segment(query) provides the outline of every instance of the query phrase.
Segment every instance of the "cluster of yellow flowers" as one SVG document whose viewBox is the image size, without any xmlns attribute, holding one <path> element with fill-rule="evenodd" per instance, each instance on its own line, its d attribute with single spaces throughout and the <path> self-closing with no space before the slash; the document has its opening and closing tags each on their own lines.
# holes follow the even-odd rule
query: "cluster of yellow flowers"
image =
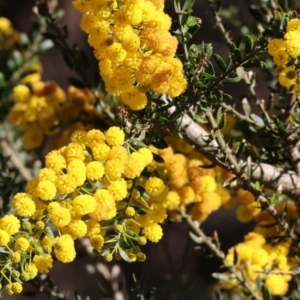
<svg viewBox="0 0 300 300">
<path fill-rule="evenodd" d="M 250 232 L 245 237 L 243 242 L 230 249 L 226 257 L 226 261 L 231 265 L 234 265 L 237 270 L 243 274 L 243 278 L 249 282 L 251 282 L 251 288 L 261 294 L 262 286 L 263 286 L 274 296 L 284 296 L 288 290 L 288 283 L 292 277 L 289 271 L 295 264 L 294 258 L 289 259 L 288 256 L 290 248 L 290 243 L 286 242 L 275 245 L 268 244 L 264 236 L 256 232 Z M 234 275 L 228 272 L 229 273 L 225 273 L 228 278 L 227 280 L 221 280 L 222 287 L 226 289 L 233 289 L 237 290 L 240 288 L 240 284 L 237 280 Z"/>
<path fill-rule="evenodd" d="M 66 95 L 64 91 L 53 81 L 45 82 L 37 81 L 28 85 L 20 84 L 13 88 L 13 98 L 16 103 L 9 112 L 8 121 L 22 130 L 22 145 L 26 150 L 34 149 L 41 146 L 45 136 L 54 136 L 64 124 L 70 124 L 73 122 L 78 122 L 74 129 L 84 122 L 86 126 L 80 126 L 90 130 L 88 124 L 94 124 L 96 118 L 102 116 L 96 110 L 93 104 L 94 98 L 92 92 L 88 89 L 80 89 L 70 86 Z M 67 140 L 64 138 L 56 141 L 51 147 L 58 147 Z M 68 138 L 71 136 L 64 133 Z"/>
<path fill-rule="evenodd" d="M 174 98 L 185 91 L 187 83 L 182 74 L 182 64 L 179 59 L 174 58 L 178 42 L 176 38 L 169 33 L 171 25 L 171 18 L 163 12 L 164 0 L 89 1 L 85 0 L 74 0 L 72 5 L 83 14 L 80 25 L 83 31 L 88 34 L 88 42 L 94 49 L 95 56 L 99 61 L 100 73 L 105 83 L 107 92 L 112 95 L 119 96 L 120 100 L 134 110 L 140 110 L 146 107 L 148 100 L 145 92 L 150 91 L 159 94 L 167 94 Z"/>
<path fill-rule="evenodd" d="M 289 21 L 286 27 L 286 32 L 283 39 L 273 39 L 269 41 L 268 48 L 268 52 L 273 58 L 274 62 L 277 66 L 277 70 L 279 83 L 283 86 L 288 88 L 295 85 L 295 95 L 300 98 L 300 79 L 299 68 L 296 63 L 298 58 L 300 55 L 300 19 L 294 18 Z"/>
<path fill-rule="evenodd" d="M 15 45 L 19 43 L 20 39 L 20 35 L 19 32 L 14 29 L 11 24 L 10 20 L 4 17 L 0 17 L 0 51 L 6 51 L 10 52 L 14 47 L 15 49 Z"/>
<path fill-rule="evenodd" d="M 165 181 L 170 188 L 165 201 L 165 206 L 168 210 L 171 216 L 176 217 L 176 209 L 180 207 L 185 210 L 190 204 L 194 204 L 189 209 L 189 213 L 193 219 L 202 222 L 213 212 L 219 209 L 222 205 L 225 207 L 230 208 L 235 204 L 227 189 L 222 187 L 218 180 L 219 176 L 223 179 L 231 175 L 223 171 L 219 168 L 200 168 L 204 165 L 210 165 L 211 163 L 188 145 L 184 140 L 176 137 L 167 137 L 166 140 L 170 146 L 162 150 L 152 148 L 152 151 L 160 155 L 165 161 L 164 166 L 167 172 Z"/>
<path fill-rule="evenodd" d="M 27 182 L 27 193 L 17 193 L 13 198 L 12 204 L 16 215 L 6 215 L 0 219 L 1 272 L 0 281 L 8 294 L 18 293 L 23 289 L 20 282 L 32 279 L 39 273 L 47 273 L 52 267 L 53 259 L 51 253 L 61 262 L 68 263 L 74 260 L 76 253 L 74 246 L 74 240 L 81 237 L 89 238 L 94 251 L 102 255 L 106 261 L 111 261 L 113 257 L 131 262 L 136 261 L 144 261 L 146 256 L 137 245 L 143 245 L 148 241 L 157 242 L 163 237 L 162 227 L 158 224 L 163 222 L 167 216 L 166 211 L 162 204 L 167 187 L 160 178 L 159 173 L 153 164 L 153 153 L 146 147 L 133 150 L 134 145 L 125 140 L 125 135 L 122 129 L 114 126 L 109 128 L 105 134 L 99 130 L 94 129 L 89 131 L 78 130 L 72 134 L 71 141 L 68 145 L 47 154 L 45 160 L 45 167 L 40 170 L 37 177 Z M 57 230 L 58 236 L 54 237 Z"/>
</svg>

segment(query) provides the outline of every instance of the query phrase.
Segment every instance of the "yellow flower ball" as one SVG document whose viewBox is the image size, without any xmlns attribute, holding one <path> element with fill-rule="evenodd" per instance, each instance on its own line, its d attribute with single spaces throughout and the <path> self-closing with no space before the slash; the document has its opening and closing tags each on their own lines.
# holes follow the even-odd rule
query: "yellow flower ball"
<svg viewBox="0 0 300 300">
<path fill-rule="evenodd" d="M 101 131 L 96 129 L 91 129 L 93 130 L 88 131 L 85 137 L 85 143 L 91 148 L 95 147 L 96 146 L 104 143 L 105 141 L 105 136 Z"/>
<path fill-rule="evenodd" d="M 283 275 L 277 274 L 269 274 L 266 276 L 265 285 L 266 287 L 271 294 L 275 296 L 283 296 L 287 293 L 288 289 L 288 283 L 285 279 Z"/>
<path fill-rule="evenodd" d="M 100 162 L 105 161 L 109 158 L 108 157 L 110 150 L 111 150 L 109 146 L 105 144 L 96 144 L 91 147 L 92 151 L 93 157 L 95 160 Z"/>
<path fill-rule="evenodd" d="M 87 232 L 87 226 L 85 222 L 82 220 L 78 219 L 76 220 L 72 220 L 68 225 L 66 228 L 67 231 L 70 236 L 74 239 L 85 236 Z"/>
<path fill-rule="evenodd" d="M 20 220 L 16 217 L 13 215 L 6 215 L 0 219 L 0 229 L 4 230 L 5 231 L 10 235 L 12 235 L 16 233 L 20 230 Z"/>
<path fill-rule="evenodd" d="M 124 199 L 126 197 L 127 193 L 127 182 L 123 179 L 119 180 L 113 181 L 108 185 L 107 189 L 113 197 L 115 201 L 119 201 Z"/>
<path fill-rule="evenodd" d="M 97 161 L 95 161 L 88 163 L 86 166 L 86 177 L 91 180 L 93 181 L 95 180 L 99 180 L 103 177 L 104 173 L 104 169 L 103 164 Z"/>
<path fill-rule="evenodd" d="M 8 243 L 10 239 L 10 235 L 5 231 L 1 229 L 0 230 L 0 246 L 6 246 Z"/>
<path fill-rule="evenodd" d="M 17 263 L 20 262 L 21 256 L 19 252 L 14 252 L 12 253 L 11 253 L 9 257 L 10 259 L 13 263 Z"/>
<path fill-rule="evenodd" d="M 101 229 L 100 225 L 98 221 L 93 219 L 89 219 L 85 221 L 85 223 L 87 226 L 87 231 L 86 236 L 91 237 L 91 236 L 99 234 Z"/>
<path fill-rule="evenodd" d="M 73 192 L 74 192 L 77 187 L 77 181 L 74 176 L 73 176 L 69 174 L 62 174 L 57 177 L 56 184 L 58 191 L 64 194 L 69 194 Z"/>
<path fill-rule="evenodd" d="M 112 127 L 111 127 L 107 130 L 106 135 L 105 133 L 107 143 L 111 146 L 116 146 L 120 145 L 124 142 L 125 136 L 124 132 L 121 128 L 114 126 Z"/>
<path fill-rule="evenodd" d="M 52 256 L 49 254 L 45 254 L 47 255 L 35 255 L 33 259 L 33 262 L 37 268 L 38 272 L 41 273 L 48 273 L 51 268 L 52 268 L 53 262 Z"/>
<path fill-rule="evenodd" d="M 39 198 L 43 200 L 48 201 L 52 200 L 56 195 L 57 190 L 55 184 L 52 182 L 48 180 L 41 180 L 38 184 L 36 188 L 36 191 Z"/>
<path fill-rule="evenodd" d="M 29 242 L 26 238 L 22 237 L 20 237 L 16 239 L 15 244 L 15 249 L 19 251 L 26 251 L 29 247 Z"/>
<path fill-rule="evenodd" d="M 13 294 L 20 294 L 22 292 L 23 288 L 22 284 L 19 282 L 13 282 L 11 285 L 11 287 Z"/>
<path fill-rule="evenodd" d="M 25 85 L 18 85 L 14 87 L 13 92 L 13 97 L 15 101 L 20 102 L 24 102 L 28 101 L 31 95 L 30 89 Z"/>
<path fill-rule="evenodd" d="M 137 161 L 130 156 L 128 159 L 127 163 L 125 164 L 124 175 L 126 178 L 133 179 L 137 178 L 141 173 L 144 168 L 143 164 L 141 162 Z"/>
<path fill-rule="evenodd" d="M 65 159 L 58 151 L 54 150 L 47 154 L 45 158 L 45 163 L 46 167 L 52 169 L 58 174 L 60 173 L 62 169 L 66 168 L 66 161 Z"/>
<path fill-rule="evenodd" d="M 98 234 L 99 235 L 94 235 L 90 237 L 91 244 L 93 248 L 97 250 L 101 250 L 101 248 L 102 248 L 104 244 L 104 240 L 103 236 Z"/>
<path fill-rule="evenodd" d="M 165 188 L 164 182 L 159 178 L 155 177 L 151 177 L 146 181 L 145 185 L 145 189 L 147 193 L 151 196 L 156 197 L 163 193 L 163 192 Z"/>
<path fill-rule="evenodd" d="M 75 143 L 69 143 L 66 147 L 65 151 L 64 152 L 65 158 L 66 156 L 66 161 L 69 163 L 74 160 L 76 159 L 82 161 L 83 161 L 85 157 L 85 153 L 83 148 L 82 145 Z"/>
<path fill-rule="evenodd" d="M 169 210 L 173 210 L 179 207 L 180 203 L 180 198 L 179 194 L 175 191 L 169 191 L 164 202 L 163 201 L 163 206 Z"/>
<path fill-rule="evenodd" d="M 129 207 L 131 206 L 127 207 L 125 211 L 125 215 L 128 217 L 133 217 L 135 215 L 135 211 L 134 207 Z"/>
<path fill-rule="evenodd" d="M 72 175 L 76 180 L 77 184 L 77 186 L 79 186 L 83 185 L 86 179 L 86 167 L 83 161 L 82 161 L 78 159 L 74 159 L 68 164 L 67 168 L 68 174 Z"/>
<path fill-rule="evenodd" d="M 149 241 L 153 242 L 157 242 L 162 238 L 163 234 L 162 227 L 154 222 L 143 229 L 143 234 Z"/>
<path fill-rule="evenodd" d="M 112 160 L 107 160 L 105 164 L 105 171 L 106 177 L 107 175 L 110 180 L 116 180 L 120 179 L 125 169 L 124 162 L 123 162 L 120 160 L 114 159 L 110 159 Z"/>
<path fill-rule="evenodd" d="M 69 210 L 68 209 L 61 206 L 60 205 L 60 204 L 56 202 L 53 202 L 49 204 L 47 209 L 48 209 L 52 223 L 57 227 L 62 227 L 66 226 L 70 223 L 71 219 L 71 214 Z"/>
<path fill-rule="evenodd" d="M 96 201 L 94 197 L 89 195 L 79 195 L 73 199 L 73 208 L 76 213 L 77 214 L 82 216 L 94 212 L 96 208 Z"/>
<path fill-rule="evenodd" d="M 98 221 L 105 220 L 109 220 L 116 216 L 117 211 L 116 210 L 116 206 L 115 201 L 112 195 L 107 190 L 103 189 L 97 189 L 94 195 L 95 198 L 97 203 L 96 209 L 94 212 L 89 214 L 91 218 L 96 220 Z"/>
<path fill-rule="evenodd" d="M 54 251 L 56 258 L 60 261 L 64 263 L 68 263 L 73 261 L 75 259 L 76 253 L 74 246 L 74 242 L 71 236 L 66 234 L 55 238 L 54 247 Z"/>
<path fill-rule="evenodd" d="M 23 193 L 17 193 L 13 198 L 13 206 L 15 210 L 20 216 L 25 217 L 30 217 L 35 213 L 36 209 L 35 203 L 34 202 L 30 196 L 29 194 Z"/>
<path fill-rule="evenodd" d="M 125 163 L 127 161 L 128 157 L 128 153 L 126 149 L 124 147 L 120 146 L 113 146 L 110 150 L 108 154 L 108 159 L 116 159 L 124 162 Z"/>
<path fill-rule="evenodd" d="M 39 171 L 38 176 L 39 181 L 46 180 L 50 181 L 54 183 L 56 182 L 57 177 L 56 172 L 52 169 L 48 168 L 44 168 Z"/>
</svg>

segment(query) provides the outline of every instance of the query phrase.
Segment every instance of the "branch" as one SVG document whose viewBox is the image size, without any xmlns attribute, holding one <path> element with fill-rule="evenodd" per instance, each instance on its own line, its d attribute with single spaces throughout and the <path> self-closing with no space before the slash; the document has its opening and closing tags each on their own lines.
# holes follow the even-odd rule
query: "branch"
<svg viewBox="0 0 300 300">
<path fill-rule="evenodd" d="M 278 189 L 282 189 L 282 193 L 294 199 L 300 198 L 300 176 L 295 173 L 295 172 L 277 167 L 264 163 L 248 163 L 244 160 L 239 162 L 239 165 L 242 166 L 241 170 L 244 175 L 247 176 L 251 174 L 250 180 L 254 182 L 258 181 L 263 185 L 273 190 L 277 191 Z M 233 170 L 232 166 L 226 164 L 226 158 L 224 154 L 223 155 L 216 139 L 210 139 L 211 135 L 207 131 L 194 121 L 186 114 L 182 116 L 175 120 L 175 124 L 183 131 L 183 138 L 195 148 L 208 158 L 213 161 L 218 165 L 232 172 Z M 219 151 L 217 155 L 214 155 L 205 151 L 206 146 L 215 148 Z M 168 109 L 170 115 L 177 109 L 174 105 Z M 162 97 L 166 104 L 168 103 L 167 98 Z"/>
</svg>

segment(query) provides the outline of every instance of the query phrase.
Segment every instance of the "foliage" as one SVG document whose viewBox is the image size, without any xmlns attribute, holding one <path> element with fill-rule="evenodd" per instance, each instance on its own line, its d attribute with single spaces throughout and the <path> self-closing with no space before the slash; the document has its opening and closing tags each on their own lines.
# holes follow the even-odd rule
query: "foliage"
<svg viewBox="0 0 300 300">
<path fill-rule="evenodd" d="M 300 17 L 290 1 L 251 1 L 246 4 L 252 17 L 245 21 L 237 18 L 237 8 L 213 0 L 203 1 L 210 10 L 226 51 L 218 51 L 214 44 L 205 41 L 197 42 L 198 33 L 204 25 L 194 10 L 196 0 L 174 0 L 171 14 L 166 14 L 163 0 L 146 0 L 104 1 L 72 0 L 72 6 L 81 14 L 80 27 L 87 35 L 87 42 L 93 49 L 94 58 L 88 56 L 77 44 L 69 45 L 69 27 L 62 24 L 63 10 L 58 9 L 56 0 L 37 0 L 28 34 L 16 31 L 8 19 L 0 17 L 0 119 L 1 123 L 0 182 L 1 215 L 0 222 L 0 287 L 9 295 L 21 293 L 27 281 L 46 294 L 59 299 L 67 299 L 47 275 L 55 260 L 70 264 L 80 252 L 77 244 L 88 243 L 93 253 L 106 261 L 145 262 L 145 242 L 163 243 L 164 230 L 173 224 L 185 223 L 190 227 L 189 238 L 205 257 L 212 256 L 219 261 L 219 268 L 210 274 L 218 282 L 207 291 L 217 297 L 231 297 L 238 292 L 245 299 L 299 299 L 299 244 L 300 154 L 299 149 L 300 99 Z M 220 207 L 234 210 L 239 223 L 253 222 L 256 226 L 224 254 L 217 232 L 210 236 L 204 234 L 202 223 Z M 74 76 L 67 78 L 70 87 L 65 91 L 54 81 L 42 82 L 41 54 L 54 46 L 60 52 L 67 67 L 74 71 Z M 145 281 L 134 278 L 134 285 L 128 292 L 133 299 L 155 299 L 160 290 L 149 289 Z M 189 273 L 188 280 L 173 270 L 174 290 L 179 291 L 176 299 L 188 294 L 187 281 L 195 279 Z M 113 271 L 104 281 L 111 293 L 116 292 Z M 89 66 L 96 62 L 100 68 L 93 82 L 89 78 Z M 265 99 L 261 99 L 261 88 L 267 90 Z M 74 298 L 81 299 L 80 293 L 75 291 Z M 185 255 L 181 267 L 188 263 Z"/>
</svg>

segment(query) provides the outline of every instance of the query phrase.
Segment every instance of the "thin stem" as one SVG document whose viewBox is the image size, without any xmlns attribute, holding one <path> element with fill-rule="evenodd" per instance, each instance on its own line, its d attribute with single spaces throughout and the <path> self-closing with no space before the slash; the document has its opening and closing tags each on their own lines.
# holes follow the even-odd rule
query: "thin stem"
<svg viewBox="0 0 300 300">
<path fill-rule="evenodd" d="M 188 224 L 193 230 L 203 241 L 214 255 L 217 258 L 221 261 L 224 266 L 230 273 L 234 275 L 239 282 L 244 288 L 247 292 L 251 294 L 252 298 L 256 300 L 261 300 L 262 298 L 258 295 L 256 291 L 253 290 L 251 286 L 245 279 L 240 272 L 237 271 L 234 266 L 231 265 L 227 262 L 226 262 L 224 253 L 219 249 L 216 246 L 204 233 L 199 227 L 199 223 L 198 222 L 194 222 L 190 217 L 183 212 L 181 210 L 181 213 L 182 217 L 186 220 Z"/>
</svg>

